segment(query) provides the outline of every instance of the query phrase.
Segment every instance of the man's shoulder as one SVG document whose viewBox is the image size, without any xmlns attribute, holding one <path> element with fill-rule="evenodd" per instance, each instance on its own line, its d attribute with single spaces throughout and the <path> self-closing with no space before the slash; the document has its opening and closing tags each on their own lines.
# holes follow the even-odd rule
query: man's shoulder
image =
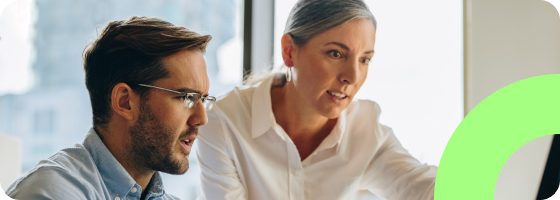
<svg viewBox="0 0 560 200">
<path fill-rule="evenodd" d="M 177 197 L 168 193 L 165 193 L 163 196 L 163 200 L 179 200 L 181 199 Z"/>
<path fill-rule="evenodd" d="M 41 197 L 49 199 L 81 198 L 85 198 L 89 199 L 93 197 L 99 197 L 100 190 L 103 186 L 96 166 L 87 149 L 80 145 L 71 148 L 63 149 L 47 159 L 41 161 L 26 174 L 18 179 L 6 190 L 6 194 L 12 198 L 23 199 Z"/>
<path fill-rule="evenodd" d="M 63 149 L 47 159 L 40 162 L 35 166 L 49 169 L 53 169 L 62 170 L 67 172 L 78 177 L 91 178 L 92 175 L 96 175 L 99 173 L 96 166 L 95 162 L 92 157 L 90 153 L 84 146 L 80 144 L 76 144 L 74 147 L 70 148 Z"/>
</svg>

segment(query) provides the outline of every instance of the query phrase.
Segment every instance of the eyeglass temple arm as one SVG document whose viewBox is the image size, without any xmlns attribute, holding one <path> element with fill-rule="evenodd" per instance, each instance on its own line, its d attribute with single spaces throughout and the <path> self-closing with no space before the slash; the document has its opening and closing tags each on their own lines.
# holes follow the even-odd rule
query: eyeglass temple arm
<svg viewBox="0 0 560 200">
<path fill-rule="evenodd" d="M 172 92 L 177 94 L 186 95 L 189 93 L 185 93 L 172 90 L 168 89 L 155 86 L 143 84 L 138 84 L 138 85 L 146 87 L 154 88 L 167 91 Z"/>
</svg>

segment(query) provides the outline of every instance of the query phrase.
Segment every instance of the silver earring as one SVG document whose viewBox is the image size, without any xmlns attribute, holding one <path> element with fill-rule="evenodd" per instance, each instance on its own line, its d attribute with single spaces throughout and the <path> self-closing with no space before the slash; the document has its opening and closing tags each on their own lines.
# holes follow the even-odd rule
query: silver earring
<svg viewBox="0 0 560 200">
<path fill-rule="evenodd" d="M 291 68 L 292 67 L 288 67 L 288 69 L 286 75 L 286 82 L 290 82 L 291 80 L 292 73 Z"/>
</svg>

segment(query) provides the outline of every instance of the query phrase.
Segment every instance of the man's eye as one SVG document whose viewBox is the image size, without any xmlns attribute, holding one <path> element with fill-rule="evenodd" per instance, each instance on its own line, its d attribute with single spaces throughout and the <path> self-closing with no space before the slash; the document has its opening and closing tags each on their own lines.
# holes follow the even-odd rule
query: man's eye
<svg viewBox="0 0 560 200">
<path fill-rule="evenodd" d="M 196 95 L 190 95 L 186 96 L 187 99 L 192 102 L 196 102 L 198 100 L 198 96 Z"/>
<path fill-rule="evenodd" d="M 331 51 L 329 51 L 329 53 L 332 57 L 336 58 L 340 58 L 341 57 L 341 53 L 339 51 L 333 50 Z"/>
<path fill-rule="evenodd" d="M 192 99 L 192 96 L 181 96 L 179 97 L 183 100 L 187 99 L 190 100 Z"/>
</svg>

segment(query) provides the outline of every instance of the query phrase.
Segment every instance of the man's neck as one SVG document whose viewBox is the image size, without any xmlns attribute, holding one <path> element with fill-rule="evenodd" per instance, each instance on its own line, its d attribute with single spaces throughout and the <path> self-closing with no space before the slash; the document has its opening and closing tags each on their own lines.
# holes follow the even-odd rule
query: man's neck
<svg viewBox="0 0 560 200">
<path fill-rule="evenodd" d="M 94 128 L 103 142 L 107 148 L 115 158 L 123 167 L 127 172 L 142 189 L 142 191 L 145 191 L 149 184 L 151 179 L 155 172 L 156 171 L 148 169 L 140 164 L 138 164 L 138 160 L 134 159 L 130 151 L 130 135 L 127 130 L 113 126 L 110 122 L 106 129 L 100 128 Z"/>
</svg>

